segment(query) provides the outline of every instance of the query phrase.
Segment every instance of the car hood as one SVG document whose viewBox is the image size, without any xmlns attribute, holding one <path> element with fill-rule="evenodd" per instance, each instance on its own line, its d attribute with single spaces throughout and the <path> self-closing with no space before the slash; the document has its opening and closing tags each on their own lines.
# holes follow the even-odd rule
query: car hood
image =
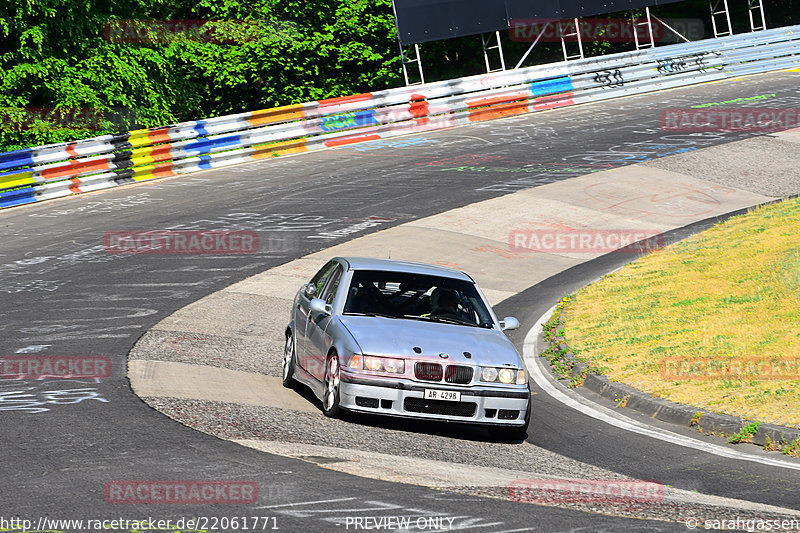
<svg viewBox="0 0 800 533">
<path fill-rule="evenodd" d="M 341 323 L 346 327 L 366 355 L 395 356 L 418 359 L 429 358 L 441 361 L 440 353 L 448 354 L 447 361 L 482 365 L 511 366 L 520 367 L 521 360 L 513 345 L 504 334 L 498 330 L 408 319 L 395 319 L 379 317 L 347 316 L 340 316 Z M 422 348 L 420 355 L 414 351 L 414 347 Z M 471 358 L 465 357 L 464 352 L 470 352 Z"/>
</svg>

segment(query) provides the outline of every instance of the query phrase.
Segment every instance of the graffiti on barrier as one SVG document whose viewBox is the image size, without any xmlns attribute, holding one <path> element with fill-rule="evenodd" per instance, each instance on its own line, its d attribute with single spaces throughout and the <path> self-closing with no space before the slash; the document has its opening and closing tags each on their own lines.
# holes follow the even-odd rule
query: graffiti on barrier
<svg viewBox="0 0 800 533">
<path fill-rule="evenodd" d="M 606 70 L 595 73 L 594 82 L 600 85 L 602 89 L 621 87 L 624 85 L 624 78 L 619 68 L 614 70 Z"/>
</svg>

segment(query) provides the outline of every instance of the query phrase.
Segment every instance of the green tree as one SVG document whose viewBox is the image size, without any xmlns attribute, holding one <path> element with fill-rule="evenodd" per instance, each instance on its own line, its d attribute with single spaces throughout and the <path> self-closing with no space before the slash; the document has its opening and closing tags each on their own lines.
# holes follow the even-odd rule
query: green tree
<svg viewBox="0 0 800 533">
<path fill-rule="evenodd" d="M 136 126 L 154 126 L 399 86 L 401 78 L 391 0 L 319 0 L 303 1 L 263 0 L 253 3 L 243 0 L 211 0 L 167 2 L 163 0 L 25 0 L 0 6 L 0 151 L 93 136 Z M 188 38 L 158 39 L 148 42 L 121 42 L 109 37 L 108 25 L 116 20 L 188 20 L 216 21 L 207 24 L 225 39 L 209 40 Z M 19 119 L 37 115 L 30 108 L 95 109 L 105 112 L 102 124 L 60 124 L 56 127 L 45 119 L 19 126 Z"/>
</svg>

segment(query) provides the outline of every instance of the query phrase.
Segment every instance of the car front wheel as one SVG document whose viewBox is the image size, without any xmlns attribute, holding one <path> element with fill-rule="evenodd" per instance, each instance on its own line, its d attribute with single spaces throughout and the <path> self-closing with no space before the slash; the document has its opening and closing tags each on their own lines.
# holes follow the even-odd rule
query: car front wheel
<svg viewBox="0 0 800 533">
<path fill-rule="evenodd" d="M 337 355 L 334 353 L 329 355 L 326 364 L 323 382 L 323 396 L 322 400 L 323 406 L 323 412 L 326 416 L 334 418 L 339 417 L 342 411 L 339 405 L 340 399 L 340 375 L 339 360 Z"/>
<path fill-rule="evenodd" d="M 284 352 L 282 363 L 282 368 L 283 386 L 288 388 L 292 387 L 295 381 L 294 378 L 295 352 L 294 337 L 293 333 L 289 333 L 286 338 L 286 342 Z"/>
</svg>

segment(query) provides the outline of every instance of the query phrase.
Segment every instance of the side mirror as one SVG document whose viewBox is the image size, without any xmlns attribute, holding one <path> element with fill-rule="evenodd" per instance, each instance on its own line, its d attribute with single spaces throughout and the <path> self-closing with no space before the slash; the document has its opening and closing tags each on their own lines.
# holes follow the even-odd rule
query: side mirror
<svg viewBox="0 0 800 533">
<path fill-rule="evenodd" d="M 316 294 L 316 290 L 317 290 L 316 286 L 309 282 L 304 285 L 304 292 L 307 298 L 313 298 Z"/>
<path fill-rule="evenodd" d="M 310 305 L 310 309 L 315 312 L 325 314 L 327 315 L 330 314 L 330 309 L 328 305 L 327 305 L 325 301 L 319 298 L 311 299 Z"/>
<path fill-rule="evenodd" d="M 500 323 L 501 329 L 502 331 L 518 329 L 519 325 L 519 320 L 513 317 L 505 317 Z"/>
</svg>

